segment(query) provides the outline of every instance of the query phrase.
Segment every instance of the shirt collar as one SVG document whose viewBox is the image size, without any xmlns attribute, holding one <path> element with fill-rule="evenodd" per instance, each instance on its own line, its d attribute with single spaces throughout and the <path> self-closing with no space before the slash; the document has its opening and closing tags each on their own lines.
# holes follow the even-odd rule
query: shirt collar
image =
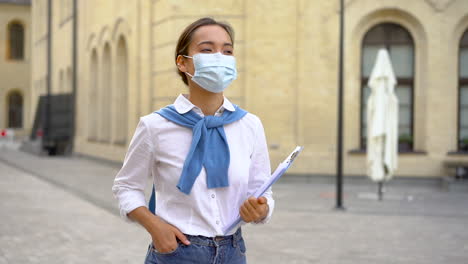
<svg viewBox="0 0 468 264">
<path fill-rule="evenodd" d="M 233 104 L 225 97 L 224 96 L 224 101 L 222 107 L 220 108 L 223 108 L 231 112 L 234 112 L 235 110 L 235 108 Z"/>
<path fill-rule="evenodd" d="M 187 99 L 187 95 L 180 94 L 177 98 L 174 103 L 174 106 L 176 110 L 179 114 L 184 114 L 190 111 L 194 108 L 200 109 L 198 107 L 194 105 Z M 235 112 L 235 108 L 233 104 L 225 97 L 224 98 L 223 105 L 218 109 L 217 113 L 221 113 L 224 111 L 222 110 L 227 110 L 231 112 Z"/>
<path fill-rule="evenodd" d="M 179 114 L 184 114 L 188 112 L 194 108 L 195 107 L 197 107 L 191 103 L 186 97 L 185 95 L 181 94 L 177 97 L 177 98 L 174 103 L 174 106 L 176 110 Z"/>
</svg>

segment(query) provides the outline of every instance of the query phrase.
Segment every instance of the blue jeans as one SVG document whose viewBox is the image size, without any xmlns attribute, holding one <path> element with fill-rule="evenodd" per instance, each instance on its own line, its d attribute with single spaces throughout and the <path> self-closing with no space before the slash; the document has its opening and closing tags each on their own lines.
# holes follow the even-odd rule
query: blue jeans
<svg viewBox="0 0 468 264">
<path fill-rule="evenodd" d="M 155 250 L 152 243 L 150 243 L 144 264 L 227 264 L 246 264 L 246 247 L 241 233 L 241 229 L 238 229 L 235 234 L 228 236 L 212 238 L 197 236 L 186 235 L 191 244 L 187 246 L 180 242 L 178 242 L 178 246 L 174 251 L 167 253 L 160 253 Z"/>
</svg>

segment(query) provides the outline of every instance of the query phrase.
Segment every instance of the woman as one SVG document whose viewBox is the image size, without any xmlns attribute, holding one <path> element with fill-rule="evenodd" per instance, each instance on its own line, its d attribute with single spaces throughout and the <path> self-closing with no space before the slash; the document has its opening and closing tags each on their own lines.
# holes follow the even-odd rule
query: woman
<svg viewBox="0 0 468 264">
<path fill-rule="evenodd" d="M 270 174 L 270 165 L 266 141 L 262 124 L 258 118 L 235 105 L 223 96 L 223 92 L 237 76 L 234 54 L 234 36 L 232 28 L 227 24 L 218 22 L 210 18 L 201 18 L 190 25 L 182 32 L 176 47 L 175 60 L 181 80 L 189 87 L 189 95 L 179 95 L 174 104 L 141 118 L 129 147 L 123 166 L 115 178 L 113 192 L 119 202 L 121 214 L 124 218 L 140 223 L 152 237 L 145 263 L 246 263 L 245 248 L 239 225 L 225 234 L 223 229 L 229 221 L 240 215 L 244 222 L 265 223 L 269 221 L 274 207 L 271 189 L 259 198 L 250 197 Z M 155 206 L 146 207 L 144 191 L 147 180 L 151 174 L 156 192 Z"/>
</svg>

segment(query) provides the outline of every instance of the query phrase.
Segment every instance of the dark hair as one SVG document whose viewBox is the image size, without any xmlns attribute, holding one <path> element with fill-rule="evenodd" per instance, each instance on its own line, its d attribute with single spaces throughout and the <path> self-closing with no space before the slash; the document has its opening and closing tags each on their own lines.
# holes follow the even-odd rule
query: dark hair
<svg viewBox="0 0 468 264">
<path fill-rule="evenodd" d="M 185 28 L 178 40 L 175 52 L 175 61 L 178 55 L 188 55 L 188 49 L 191 42 L 193 33 L 199 28 L 203 26 L 210 25 L 217 25 L 223 28 L 227 32 L 230 37 L 233 44 L 234 44 L 234 32 L 231 26 L 227 23 L 223 22 L 219 22 L 209 17 L 205 17 L 197 20 Z M 178 69 L 178 73 L 181 77 L 184 83 L 188 86 L 188 81 L 186 75 Z"/>
</svg>

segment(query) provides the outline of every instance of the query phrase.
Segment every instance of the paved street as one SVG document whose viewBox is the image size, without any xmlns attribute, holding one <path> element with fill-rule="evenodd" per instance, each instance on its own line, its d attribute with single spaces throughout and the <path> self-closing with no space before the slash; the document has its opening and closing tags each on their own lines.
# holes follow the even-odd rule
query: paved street
<svg viewBox="0 0 468 264">
<path fill-rule="evenodd" d="M 380 202 L 375 199 L 376 186 L 363 178 L 345 180 L 345 205 L 347 209 L 343 212 L 333 210 L 334 200 L 334 186 L 331 180 L 325 177 L 307 178 L 290 177 L 280 180 L 273 190 L 277 204 L 272 222 L 264 226 L 247 226 L 243 229 L 247 245 L 249 263 L 318 263 L 329 264 L 406 263 L 417 264 L 421 263 L 450 264 L 468 263 L 468 191 L 461 189 L 448 192 L 442 191 L 436 181 L 396 180 L 387 185 L 384 201 Z M 0 263 L 142 263 L 149 237 L 143 229 L 134 224 L 125 223 L 118 216 L 117 207 L 110 190 L 114 176 L 120 165 L 78 157 L 38 157 L 15 150 L 3 148 L 0 152 L 0 207 L 2 218 L 0 225 Z"/>
<path fill-rule="evenodd" d="M 0 185 L 0 206 L 2 214 L 2 220 L 0 224 L 0 263 L 135 263 L 142 259 L 147 238 L 136 225 L 127 225 L 114 215 L 58 187 L 29 174 L 4 164 L 0 163 L 1 180 Z M 126 239 L 132 237 L 132 244 Z"/>
</svg>

